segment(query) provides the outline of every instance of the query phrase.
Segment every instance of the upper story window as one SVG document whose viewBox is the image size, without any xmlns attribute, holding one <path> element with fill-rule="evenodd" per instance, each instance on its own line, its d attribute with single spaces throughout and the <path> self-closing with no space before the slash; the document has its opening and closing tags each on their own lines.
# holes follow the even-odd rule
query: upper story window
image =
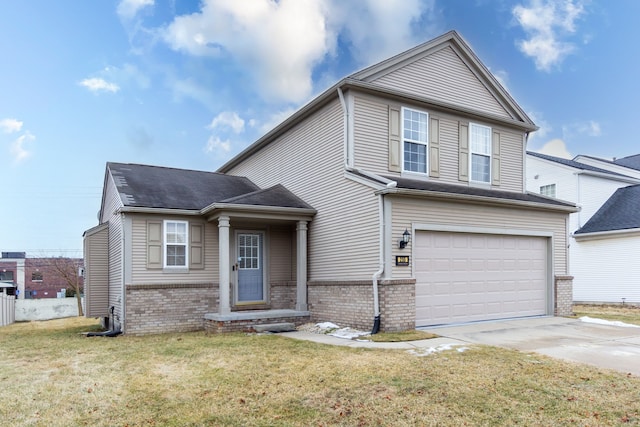
<svg viewBox="0 0 640 427">
<path fill-rule="evenodd" d="M 428 113 L 408 108 L 402 108 L 402 118 L 403 128 L 402 132 L 403 150 L 403 170 L 406 171 L 426 174 L 427 170 L 428 118 Z"/>
<path fill-rule="evenodd" d="M 13 282 L 14 278 L 14 272 L 12 271 L 0 270 L 0 281 Z"/>
<path fill-rule="evenodd" d="M 546 185 L 540 186 L 540 193 L 541 195 L 555 198 L 556 196 L 556 184 L 548 184 L 550 185 Z"/>
<path fill-rule="evenodd" d="M 180 221 L 164 220 L 164 241 L 165 267 L 188 267 L 187 258 L 188 230 L 188 221 Z"/>
<path fill-rule="evenodd" d="M 485 183 L 491 183 L 491 153 L 492 151 L 491 128 L 486 126 L 471 123 L 469 124 L 470 154 L 471 181 Z"/>
</svg>

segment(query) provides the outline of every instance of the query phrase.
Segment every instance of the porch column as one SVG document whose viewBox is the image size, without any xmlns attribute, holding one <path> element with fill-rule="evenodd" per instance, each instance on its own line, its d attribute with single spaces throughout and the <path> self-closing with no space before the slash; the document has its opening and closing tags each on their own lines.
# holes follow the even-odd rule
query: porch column
<svg viewBox="0 0 640 427">
<path fill-rule="evenodd" d="M 307 300 L 307 221 L 298 221 L 297 226 L 297 291 L 296 310 L 301 311 L 308 311 Z"/>
<path fill-rule="evenodd" d="M 229 250 L 230 246 L 229 236 L 230 218 L 226 216 L 222 216 L 218 218 L 219 236 L 219 314 L 230 314 L 230 294 L 229 290 L 230 276 L 229 266 L 230 266 Z"/>
</svg>

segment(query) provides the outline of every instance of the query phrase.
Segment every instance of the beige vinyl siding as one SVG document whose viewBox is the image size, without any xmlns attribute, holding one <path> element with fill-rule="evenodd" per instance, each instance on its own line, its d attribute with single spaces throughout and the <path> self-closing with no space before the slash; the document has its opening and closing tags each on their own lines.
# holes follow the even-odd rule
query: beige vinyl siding
<svg viewBox="0 0 640 427">
<path fill-rule="evenodd" d="M 234 175 L 246 176 L 262 188 L 280 183 L 314 207 L 318 212 L 309 226 L 308 243 L 308 276 L 310 280 L 325 280 L 370 279 L 378 264 L 378 232 L 377 201 L 372 189 L 344 178 L 344 134 L 342 109 L 337 98 L 315 114 L 296 126 L 230 171 Z M 386 144 L 387 136 L 380 143 Z M 382 160 L 386 163 L 386 152 Z"/>
<path fill-rule="evenodd" d="M 362 96 L 356 95 L 354 105 L 354 167 L 378 173 L 389 173 L 389 105 L 381 99 L 368 96 Z M 400 169 L 402 169 L 402 159 L 400 158 Z M 392 105 L 399 109 L 398 103 Z"/>
<path fill-rule="evenodd" d="M 500 166 L 501 172 L 499 189 L 511 191 L 522 192 L 524 185 L 524 158 L 523 135 L 520 133 L 501 128 L 495 127 L 492 129 L 500 133 Z"/>
<path fill-rule="evenodd" d="M 108 225 L 104 224 L 90 231 L 85 235 L 84 242 L 85 284 L 85 311 L 84 313 L 86 317 L 107 317 L 109 313 L 108 291 L 109 267 L 108 244 Z"/>
<path fill-rule="evenodd" d="M 295 256 L 295 228 L 289 227 L 271 227 L 268 232 L 269 252 L 269 277 L 271 282 L 279 282 L 295 280 L 295 265 L 296 261 Z"/>
<path fill-rule="evenodd" d="M 408 65 L 384 75 L 373 82 L 385 87 L 452 104 L 506 118 L 512 117 L 449 45 Z"/>
<path fill-rule="evenodd" d="M 122 240 L 123 234 L 123 220 L 118 211 L 123 206 L 113 178 L 109 173 L 106 185 L 105 199 L 103 206 L 103 215 L 102 222 L 108 222 L 109 232 L 108 231 L 109 275 L 108 305 L 114 307 L 114 318 L 116 322 L 123 319 L 122 309 L 121 311 L 123 270 L 122 272 L 123 252 Z"/>
<path fill-rule="evenodd" d="M 132 267 L 132 284 L 149 284 L 210 283 L 218 281 L 218 241 L 217 222 L 206 223 L 199 218 L 178 216 L 170 217 L 135 214 L 129 214 L 132 219 Z M 170 269 L 147 269 L 147 220 L 161 220 L 165 219 L 187 221 L 204 225 L 204 268 L 168 271 Z"/>
<path fill-rule="evenodd" d="M 401 176 L 400 172 L 389 171 L 389 107 L 400 108 L 401 104 L 392 103 L 382 98 L 357 93 L 354 97 L 354 163 L 355 167 L 382 175 Z M 417 108 L 429 114 L 431 127 L 433 119 L 439 123 L 438 143 L 439 161 L 439 178 L 428 177 L 445 183 L 462 184 L 459 178 L 459 141 L 460 123 L 469 124 L 469 120 L 463 120 L 459 117 L 430 110 L 423 107 L 409 104 L 401 105 L 413 108 Z M 523 184 L 523 133 L 519 131 L 477 122 L 481 124 L 492 127 L 492 131 L 500 133 L 500 185 L 494 187 L 503 190 L 522 192 Z M 414 178 L 418 175 L 407 175 Z M 433 160 L 429 159 L 430 167 Z M 432 152 L 430 147 L 430 157 Z"/>
<path fill-rule="evenodd" d="M 567 214 L 542 211 L 468 204 L 413 198 L 407 198 L 393 197 L 392 220 L 392 230 L 391 235 L 395 237 L 400 236 L 406 228 L 411 229 L 414 224 L 428 224 L 446 226 L 457 226 L 511 230 L 526 230 L 534 232 L 552 232 L 554 248 L 553 270 L 554 274 L 559 275 L 567 274 L 567 263 L 566 250 L 567 238 L 565 220 Z M 412 268 L 393 266 L 393 279 L 411 278 Z M 410 255 L 407 250 L 399 250 L 396 245 L 392 245 L 393 259 L 397 255 Z"/>
</svg>

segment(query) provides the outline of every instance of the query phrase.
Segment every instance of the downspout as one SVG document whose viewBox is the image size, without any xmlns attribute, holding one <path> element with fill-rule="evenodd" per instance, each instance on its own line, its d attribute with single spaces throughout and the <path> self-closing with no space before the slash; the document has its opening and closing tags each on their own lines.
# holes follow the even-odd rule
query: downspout
<svg viewBox="0 0 640 427">
<path fill-rule="evenodd" d="M 385 261 L 384 257 L 385 229 L 384 200 L 383 194 L 378 194 L 379 210 L 379 269 L 373 274 L 372 281 L 374 305 L 374 322 L 371 334 L 377 334 L 380 329 L 381 318 L 380 309 L 379 298 L 378 281 L 384 272 Z M 395 188 L 398 182 L 392 181 L 387 184 L 387 188 Z"/>
<path fill-rule="evenodd" d="M 349 144 L 350 146 L 349 135 L 349 112 L 348 107 L 343 94 L 342 89 L 338 86 L 337 90 L 340 102 L 343 112 L 343 118 L 344 148 L 344 153 L 343 151 L 345 169 L 349 169 L 353 164 L 353 160 L 350 156 L 350 151 Z"/>
<path fill-rule="evenodd" d="M 125 314 L 126 312 L 126 279 L 125 275 L 126 251 L 126 242 L 125 237 L 126 233 L 125 218 L 125 214 L 121 212 L 121 246 L 121 279 L 122 283 L 121 310 L 121 318 L 119 326 L 117 329 L 119 331 L 124 331 L 124 324 L 126 320 Z"/>
<path fill-rule="evenodd" d="M 374 310 L 374 321 L 371 333 L 372 335 L 378 333 L 380 328 L 380 309 L 379 300 L 378 281 L 384 271 L 384 219 L 383 194 L 378 194 L 379 214 L 379 269 L 373 274 L 372 281 L 373 290 Z"/>
</svg>

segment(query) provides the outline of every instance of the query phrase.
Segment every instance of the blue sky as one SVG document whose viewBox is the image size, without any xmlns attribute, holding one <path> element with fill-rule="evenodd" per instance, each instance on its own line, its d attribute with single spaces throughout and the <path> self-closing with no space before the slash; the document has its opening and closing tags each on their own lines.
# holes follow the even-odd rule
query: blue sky
<svg viewBox="0 0 640 427">
<path fill-rule="evenodd" d="M 636 0 L 515 0 L 280 0 L 125 0 L 119 1 L 23 0 L 0 2 L 0 151 L 4 160 L 0 169 L 0 251 L 26 251 L 29 255 L 82 255 L 82 232 L 96 224 L 106 161 L 129 162 L 213 171 L 300 106 L 345 75 L 455 28 L 541 129 L 530 138 L 529 149 L 567 157 L 582 154 L 611 158 L 640 153 L 636 129 L 640 83 L 639 27 L 640 3 Z"/>
</svg>

